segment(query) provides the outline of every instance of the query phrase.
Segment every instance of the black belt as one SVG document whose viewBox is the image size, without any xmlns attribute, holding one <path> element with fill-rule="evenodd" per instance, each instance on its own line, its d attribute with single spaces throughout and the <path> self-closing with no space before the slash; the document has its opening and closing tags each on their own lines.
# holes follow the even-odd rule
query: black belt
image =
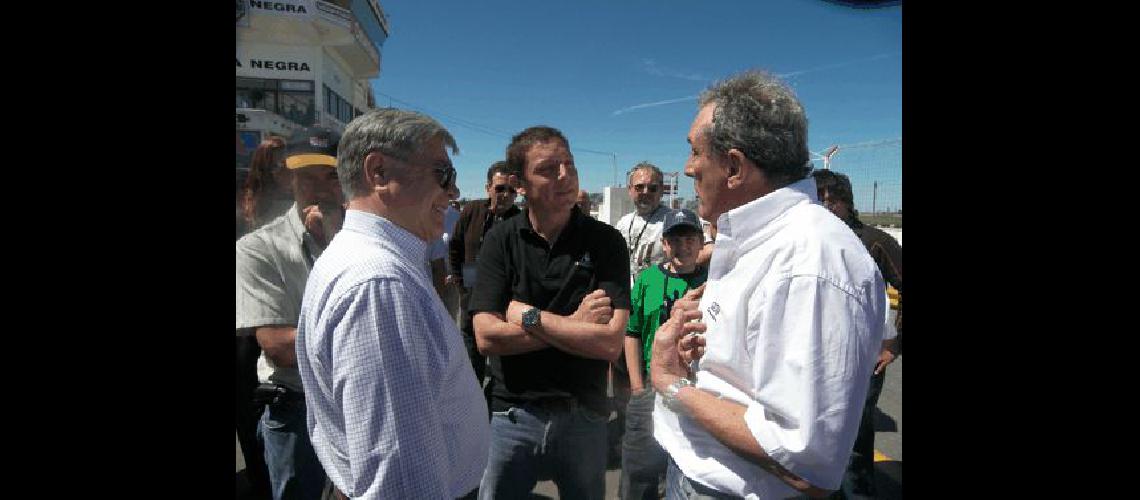
<svg viewBox="0 0 1140 500">
<path fill-rule="evenodd" d="M 288 388 L 288 387 L 270 382 L 270 383 L 260 383 L 254 391 L 254 402 L 257 404 L 275 404 L 281 402 L 304 402 L 304 393 Z"/>
</svg>

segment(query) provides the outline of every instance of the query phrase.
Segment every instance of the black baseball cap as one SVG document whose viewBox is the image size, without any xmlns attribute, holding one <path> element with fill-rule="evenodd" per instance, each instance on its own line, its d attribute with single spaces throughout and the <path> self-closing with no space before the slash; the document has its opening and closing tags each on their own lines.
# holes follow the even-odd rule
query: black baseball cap
<svg viewBox="0 0 1140 500">
<path fill-rule="evenodd" d="M 317 165 L 336 167 L 336 157 L 340 136 L 335 132 L 326 128 L 318 127 L 311 127 L 296 132 L 287 140 L 286 151 L 286 168 L 293 169 Z"/>
<path fill-rule="evenodd" d="M 683 209 L 672 210 L 666 214 L 664 221 L 662 234 L 667 235 L 675 229 L 681 227 L 691 227 L 699 231 L 703 231 L 698 216 L 691 210 Z"/>
</svg>

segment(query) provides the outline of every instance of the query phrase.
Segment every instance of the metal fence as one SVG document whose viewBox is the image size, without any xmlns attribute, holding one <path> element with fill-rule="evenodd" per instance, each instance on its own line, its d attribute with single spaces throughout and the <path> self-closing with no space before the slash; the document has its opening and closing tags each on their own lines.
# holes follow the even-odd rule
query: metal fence
<svg viewBox="0 0 1140 500">
<path fill-rule="evenodd" d="M 879 225 L 901 227 L 902 211 L 902 138 L 895 138 L 844 145 L 842 143 L 830 158 L 829 165 L 830 169 L 848 176 L 852 183 L 854 204 L 864 222 L 869 222 Z M 815 168 L 824 168 L 824 162 L 820 159 L 815 161 Z"/>
</svg>

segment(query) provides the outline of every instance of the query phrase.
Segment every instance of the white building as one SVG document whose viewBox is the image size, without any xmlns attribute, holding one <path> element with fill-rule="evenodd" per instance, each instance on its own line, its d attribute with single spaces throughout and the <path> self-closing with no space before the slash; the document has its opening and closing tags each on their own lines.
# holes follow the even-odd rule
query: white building
<svg viewBox="0 0 1140 500">
<path fill-rule="evenodd" d="M 387 18 L 377 0 L 285 0 L 279 1 L 237 0 L 236 103 L 239 169 L 245 166 L 243 160 L 269 134 L 286 136 L 302 127 L 316 125 L 342 132 L 349 121 L 376 105 L 369 81 L 379 77 L 381 68 L 381 48 L 389 33 Z"/>
</svg>

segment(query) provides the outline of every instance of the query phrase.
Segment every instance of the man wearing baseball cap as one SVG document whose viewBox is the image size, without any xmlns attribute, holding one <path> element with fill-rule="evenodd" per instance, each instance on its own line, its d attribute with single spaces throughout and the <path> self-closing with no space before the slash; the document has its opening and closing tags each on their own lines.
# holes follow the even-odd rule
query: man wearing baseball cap
<svg viewBox="0 0 1140 500">
<path fill-rule="evenodd" d="M 257 395 L 266 406 L 257 432 L 263 440 L 273 499 L 319 499 L 327 479 L 313 449 L 306 428 L 306 412 L 302 384 L 296 363 L 295 345 L 296 328 L 306 282 L 313 263 L 339 229 L 344 217 L 344 201 L 336 170 L 336 152 L 340 136 L 326 129 L 312 128 L 299 131 L 288 140 L 285 165 L 292 173 L 293 206 L 279 217 L 240 239 L 236 244 L 237 258 L 237 335 L 255 335 L 262 352 L 258 365 L 259 384 Z"/>
</svg>

